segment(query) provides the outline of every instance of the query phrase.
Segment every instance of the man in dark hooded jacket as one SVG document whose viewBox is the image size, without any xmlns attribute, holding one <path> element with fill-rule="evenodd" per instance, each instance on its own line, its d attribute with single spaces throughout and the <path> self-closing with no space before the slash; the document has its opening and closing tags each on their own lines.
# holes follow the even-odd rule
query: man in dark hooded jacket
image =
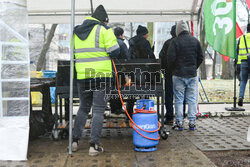
<svg viewBox="0 0 250 167">
<path fill-rule="evenodd" d="M 114 29 L 114 33 L 117 39 L 117 41 L 119 45 L 120 49 L 120 53 L 118 57 L 116 58 L 119 59 L 130 59 L 129 51 L 128 50 L 127 46 L 124 42 L 124 30 L 122 29 L 123 28 L 117 27 Z"/>
<path fill-rule="evenodd" d="M 159 58 L 161 59 L 161 68 L 165 70 L 165 104 L 166 108 L 165 123 L 169 125 L 172 125 L 173 123 L 173 91 L 172 74 L 172 70 L 168 68 L 167 63 L 167 53 L 169 46 L 171 42 L 176 36 L 176 25 L 174 25 L 173 27 L 172 25 L 171 32 L 172 38 L 168 39 L 164 44 L 159 54 Z"/>
<path fill-rule="evenodd" d="M 197 70 L 202 62 L 203 60 L 203 55 L 200 43 L 196 38 L 191 36 L 187 30 L 187 26 L 183 20 L 177 23 L 176 29 L 176 33 L 177 37 L 172 41 L 167 52 L 167 64 L 168 68 L 172 69 L 173 78 L 173 89 L 175 97 L 175 110 L 176 126 L 180 131 L 183 130 L 183 102 L 185 98 L 188 105 L 188 109 L 189 129 L 194 131 L 195 127 L 195 122 L 197 111 L 198 86 L 197 83 Z"/>
<path fill-rule="evenodd" d="M 175 25 L 173 26 L 172 27 L 170 33 L 172 36 L 172 38 L 168 39 L 164 44 L 159 54 L 159 58 L 161 59 L 161 67 L 165 72 L 164 76 L 165 78 L 165 104 L 166 110 L 165 121 L 164 123 L 168 125 L 173 125 L 173 104 L 173 90 L 172 73 L 172 69 L 168 68 L 167 64 L 167 52 L 171 42 L 175 37 L 176 39 L 176 25 Z M 183 108 L 183 114 L 185 118 L 185 101 L 184 99 Z"/>
<path fill-rule="evenodd" d="M 133 37 L 129 40 L 129 53 L 131 57 L 131 59 L 155 59 L 155 56 L 148 40 L 147 39 L 149 35 L 148 33 L 148 29 L 146 27 L 139 25 L 136 31 L 136 33 L 137 35 Z M 136 101 L 134 98 L 130 98 L 127 102 L 127 106 L 126 107 L 130 116 L 132 116 L 134 103 Z M 138 73 L 139 74 L 135 74 L 135 77 L 131 76 L 132 80 L 137 80 L 138 83 L 141 83 L 141 85 L 145 84 L 146 81 L 142 75 Z"/>
<path fill-rule="evenodd" d="M 120 53 L 117 58 L 118 60 L 121 59 L 125 60 L 130 59 L 130 58 L 127 46 L 124 42 L 124 30 L 122 28 L 118 27 L 117 26 L 114 30 L 114 33 L 117 39 L 117 41 L 119 45 L 120 49 Z M 117 114 L 121 114 L 123 112 L 122 105 L 122 104 L 119 97 L 115 99 L 111 99 L 110 101 L 111 113 Z M 126 81 L 125 82 L 125 77 L 121 76 L 121 85 L 124 85 Z M 127 74 L 126 77 L 128 77 Z"/>
<path fill-rule="evenodd" d="M 129 40 L 129 52 L 131 56 L 131 59 L 155 59 L 155 56 L 148 40 L 147 39 L 149 35 L 148 34 L 148 29 L 146 27 L 139 25 L 136 31 L 136 33 L 137 35 L 133 37 Z"/>
<path fill-rule="evenodd" d="M 104 149 L 99 145 L 100 141 L 101 133 L 103 125 L 104 113 L 107 101 L 106 92 L 109 88 L 109 84 L 112 80 L 113 76 L 112 71 L 112 63 L 109 57 L 114 57 L 118 56 L 119 52 L 119 46 L 116 39 L 112 29 L 107 26 L 109 20 L 106 11 L 102 5 L 99 5 L 96 9 L 92 16 L 93 17 L 87 16 L 82 24 L 83 25 L 76 26 L 74 30 L 74 54 L 75 68 L 77 76 L 77 82 L 78 92 L 80 100 L 80 106 L 76 116 L 74 125 L 73 136 L 72 151 L 78 151 L 78 142 L 80 138 L 82 133 L 82 129 L 85 125 L 91 106 L 93 115 L 92 117 L 91 130 L 90 142 L 89 155 L 94 156 L 104 151 Z"/>
</svg>

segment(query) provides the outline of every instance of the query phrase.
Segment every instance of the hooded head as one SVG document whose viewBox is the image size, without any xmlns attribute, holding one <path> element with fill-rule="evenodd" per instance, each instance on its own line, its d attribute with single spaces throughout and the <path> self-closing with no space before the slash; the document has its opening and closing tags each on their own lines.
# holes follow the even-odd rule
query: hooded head
<svg viewBox="0 0 250 167">
<path fill-rule="evenodd" d="M 93 17 L 97 19 L 103 23 L 105 22 L 109 22 L 109 19 L 106 11 L 104 7 L 102 6 L 104 5 L 99 5 L 95 10 L 92 16 Z"/>
<path fill-rule="evenodd" d="M 142 36 L 148 34 L 148 29 L 146 27 L 139 25 L 136 31 L 136 34 L 139 35 L 137 36 L 142 35 Z"/>
<path fill-rule="evenodd" d="M 180 33 L 184 31 L 188 31 L 188 29 L 186 23 L 182 20 L 178 22 L 176 26 L 176 34 L 178 37 Z"/>
<path fill-rule="evenodd" d="M 176 37 L 176 25 L 175 25 L 173 26 L 172 27 L 170 33 L 172 36 L 172 37 Z"/>
<path fill-rule="evenodd" d="M 247 32 L 250 32 L 250 23 L 248 23 L 247 26 Z"/>
<path fill-rule="evenodd" d="M 118 27 L 114 29 L 114 33 L 116 37 L 118 37 L 122 35 L 123 35 L 124 31 L 122 28 Z"/>
</svg>

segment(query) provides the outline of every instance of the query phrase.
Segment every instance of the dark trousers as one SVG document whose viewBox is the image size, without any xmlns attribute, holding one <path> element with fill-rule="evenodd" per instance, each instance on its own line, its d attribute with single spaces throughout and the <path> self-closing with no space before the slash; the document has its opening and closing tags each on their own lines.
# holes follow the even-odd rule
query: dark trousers
<svg viewBox="0 0 250 167">
<path fill-rule="evenodd" d="M 80 139 L 82 133 L 82 129 L 83 129 L 86 123 L 87 118 L 91 108 L 92 106 L 92 113 L 93 113 L 91 125 L 90 143 L 94 143 L 99 144 L 103 125 L 104 113 L 107 101 L 106 97 L 105 99 L 107 89 L 109 89 L 107 85 L 105 87 L 101 88 L 96 88 L 96 90 L 89 90 L 85 88 L 85 85 L 79 83 L 77 84 L 78 90 L 78 92 L 80 100 L 80 106 L 75 119 L 73 133 L 73 137 L 76 138 Z"/>
<path fill-rule="evenodd" d="M 111 110 L 112 113 L 118 111 L 116 110 L 121 110 L 122 108 L 122 104 L 120 100 L 120 98 L 116 98 L 118 99 L 112 99 L 108 102 L 110 102 L 110 106 Z"/>
<path fill-rule="evenodd" d="M 173 90 L 172 75 L 166 74 L 165 77 L 165 100 L 166 114 L 165 116 L 166 120 L 173 120 Z"/>
</svg>

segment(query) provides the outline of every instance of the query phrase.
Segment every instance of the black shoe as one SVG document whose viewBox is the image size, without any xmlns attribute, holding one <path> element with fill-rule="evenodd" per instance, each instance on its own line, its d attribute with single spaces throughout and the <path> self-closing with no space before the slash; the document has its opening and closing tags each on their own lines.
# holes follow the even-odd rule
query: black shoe
<svg viewBox="0 0 250 167">
<path fill-rule="evenodd" d="M 239 106 L 243 106 L 243 98 L 239 98 L 238 105 Z"/>
<path fill-rule="evenodd" d="M 196 126 L 195 125 L 194 123 L 189 123 L 189 130 L 194 131 Z"/>
<path fill-rule="evenodd" d="M 124 112 L 123 109 L 118 109 L 114 111 L 114 114 L 119 115 L 123 113 Z"/>
<path fill-rule="evenodd" d="M 177 123 L 174 124 L 176 125 L 173 125 L 172 129 L 174 129 L 178 128 L 178 131 L 182 131 L 183 129 L 183 124 Z"/>
</svg>

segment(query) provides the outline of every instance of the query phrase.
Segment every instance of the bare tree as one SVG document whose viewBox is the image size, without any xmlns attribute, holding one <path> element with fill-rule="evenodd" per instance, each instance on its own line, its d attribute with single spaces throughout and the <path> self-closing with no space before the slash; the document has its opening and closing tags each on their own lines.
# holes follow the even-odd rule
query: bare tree
<svg viewBox="0 0 250 167">
<path fill-rule="evenodd" d="M 134 26 L 133 28 L 133 23 L 131 21 L 130 26 L 130 38 L 134 37 L 133 36 Z"/>
<path fill-rule="evenodd" d="M 57 24 L 53 24 L 49 32 L 46 40 L 44 44 L 41 52 L 37 63 L 37 66 L 36 70 L 38 71 L 42 71 L 40 70 L 44 69 L 46 62 L 46 55 L 48 50 L 49 50 L 51 42 L 54 36 L 55 31 L 57 26 Z"/>
</svg>

